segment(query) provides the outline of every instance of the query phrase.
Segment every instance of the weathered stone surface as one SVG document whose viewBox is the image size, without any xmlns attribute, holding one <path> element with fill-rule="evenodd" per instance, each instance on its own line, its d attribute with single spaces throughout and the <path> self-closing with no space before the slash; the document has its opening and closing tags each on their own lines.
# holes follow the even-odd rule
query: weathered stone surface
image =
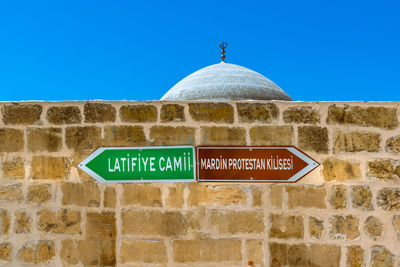
<svg viewBox="0 0 400 267">
<path fill-rule="evenodd" d="M 181 208 L 184 203 L 184 191 L 185 185 L 180 183 L 178 183 L 173 186 L 174 187 L 168 187 L 168 197 L 166 202 L 167 206 L 168 207 L 177 208 Z"/>
<path fill-rule="evenodd" d="M 7 211 L 3 210 L 0 209 L 0 234 L 3 235 L 7 235 L 9 231 L 10 225 L 10 219 L 8 214 Z"/>
<path fill-rule="evenodd" d="M 155 122 L 157 121 L 157 109 L 155 106 L 151 105 L 127 105 L 121 107 L 119 112 L 121 120 L 124 122 L 134 123 Z"/>
<path fill-rule="evenodd" d="M 297 107 L 291 107 L 284 111 L 283 114 L 283 119 L 285 123 L 297 123 L 312 124 L 316 124 L 320 122 L 320 115 L 317 110 L 316 110 L 309 106 L 301 106 Z"/>
<path fill-rule="evenodd" d="M 35 185 L 30 185 L 28 188 L 27 201 L 30 202 L 39 204 L 40 203 L 48 202 L 51 198 L 52 197 L 51 190 L 51 186 L 48 184 L 37 184 Z"/>
<path fill-rule="evenodd" d="M 25 160 L 19 157 L 17 157 L 4 162 L 3 161 L 2 170 L 3 174 L 5 178 L 18 179 L 24 179 L 25 175 Z"/>
<path fill-rule="evenodd" d="M 400 136 L 396 136 L 389 138 L 386 142 L 386 151 L 388 152 L 399 153 L 400 151 Z"/>
<path fill-rule="evenodd" d="M 304 229 L 303 218 L 300 216 L 295 216 L 275 214 L 271 214 L 269 220 L 270 218 L 270 226 L 269 237 L 287 239 L 293 238 L 298 239 L 302 239 L 304 235 Z"/>
<path fill-rule="evenodd" d="M 389 250 L 382 246 L 376 245 L 371 248 L 371 267 L 394 267 L 395 265 L 395 258 L 394 256 Z"/>
<path fill-rule="evenodd" d="M 109 187 L 107 187 L 104 192 L 104 207 L 109 208 L 115 208 L 116 204 L 116 192 L 115 188 Z"/>
<path fill-rule="evenodd" d="M 114 212 L 87 212 L 86 233 L 86 240 L 80 242 L 77 249 L 80 251 L 90 250 L 87 255 L 79 255 L 83 264 L 89 265 L 110 266 L 114 266 L 116 263 L 116 220 Z"/>
<path fill-rule="evenodd" d="M 283 197 L 282 199 L 283 186 L 271 185 L 269 187 L 269 205 L 271 208 L 275 208 L 279 209 L 282 207 L 282 203 Z"/>
<path fill-rule="evenodd" d="M 246 251 L 248 263 L 248 266 L 257 266 L 262 267 L 266 266 L 264 250 L 264 241 L 262 240 L 247 240 L 246 243 Z"/>
<path fill-rule="evenodd" d="M 91 123 L 114 122 L 116 118 L 116 110 L 111 104 L 95 103 L 86 103 L 84 106 L 84 112 L 85 122 L 90 123 Z"/>
<path fill-rule="evenodd" d="M 183 234 L 187 232 L 188 228 L 188 223 L 182 213 L 178 212 L 164 212 L 153 210 L 148 211 L 144 210 L 127 210 L 122 212 L 121 219 L 122 217 L 122 233 L 130 235 L 145 235 L 162 236 L 175 237 Z"/>
<path fill-rule="evenodd" d="M 62 133 L 61 128 L 31 128 L 27 130 L 28 142 L 28 149 L 33 152 L 54 152 L 59 151 L 62 147 Z"/>
<path fill-rule="evenodd" d="M 244 128 L 236 127 L 231 128 L 229 127 L 201 127 L 201 145 L 212 145 L 227 146 L 231 145 L 238 146 L 242 146 L 246 145 L 246 131 Z"/>
<path fill-rule="evenodd" d="M 5 242 L 0 244 L 0 260 L 10 262 L 12 259 L 12 252 L 13 248 L 11 243 L 9 242 Z"/>
<path fill-rule="evenodd" d="M 257 103 L 236 103 L 239 120 L 239 122 L 243 123 L 256 122 L 262 122 L 267 123 L 276 122 L 278 119 L 279 109 L 275 104 L 269 103 L 265 104 Z"/>
<path fill-rule="evenodd" d="M 190 183 L 189 186 L 188 204 L 191 206 L 203 205 L 208 206 L 223 206 L 244 205 L 246 202 L 246 194 L 243 189 L 239 186 L 221 185 L 215 186 L 207 185 L 199 183 Z"/>
<path fill-rule="evenodd" d="M 0 152 L 18 152 L 24 149 L 24 135 L 22 130 L 15 129 L 9 128 L 0 128 Z"/>
<path fill-rule="evenodd" d="M 269 243 L 270 264 L 271 267 L 278 267 L 285 266 L 287 265 L 288 257 L 288 249 L 286 244 L 274 243 Z"/>
<path fill-rule="evenodd" d="M 61 241 L 62 247 L 60 253 L 60 257 L 63 262 L 74 265 L 80 262 L 85 266 L 116 266 L 115 249 L 115 240 L 108 238 L 87 238 L 89 239 L 79 240 L 66 239 Z"/>
<path fill-rule="evenodd" d="M 396 160 L 388 159 L 376 159 L 376 160 L 368 162 L 368 169 L 369 177 L 372 178 L 378 178 L 376 179 L 391 181 L 396 180 L 396 181 L 400 179 L 400 161 Z"/>
<path fill-rule="evenodd" d="M 332 208 L 337 209 L 346 209 L 347 203 L 346 205 L 346 200 L 347 188 L 343 185 L 334 185 L 332 187 L 329 199 L 329 203 L 331 204 Z"/>
<path fill-rule="evenodd" d="M 234 119 L 234 111 L 233 107 L 229 104 L 225 103 L 189 103 L 189 112 L 193 120 L 198 121 L 205 122 L 228 123 L 233 123 Z"/>
<path fill-rule="evenodd" d="M 284 146 L 293 145 L 293 126 L 256 126 L 251 128 L 249 134 L 250 134 L 251 144 L 257 146 L 273 146 L 275 145 Z"/>
<path fill-rule="evenodd" d="M 81 216 L 80 212 L 66 209 L 62 209 L 55 211 L 46 209 L 40 211 L 37 213 L 38 219 L 38 229 L 43 232 L 49 233 L 62 234 L 81 234 L 80 222 L 81 224 Z"/>
<path fill-rule="evenodd" d="M 351 197 L 352 199 L 352 204 L 354 208 L 356 208 L 367 211 L 368 210 L 373 210 L 372 199 L 372 194 L 368 186 L 357 185 L 352 187 Z"/>
<path fill-rule="evenodd" d="M 351 132 L 345 133 L 339 131 L 335 133 L 334 141 L 334 145 L 333 149 L 334 153 L 349 152 L 359 152 L 363 151 L 370 152 L 378 152 L 380 149 L 380 135 L 376 133 Z"/>
<path fill-rule="evenodd" d="M 65 182 L 61 184 L 61 188 L 63 196 L 62 199 L 62 205 L 73 205 L 85 207 L 100 207 L 100 192 L 97 184 L 89 183 L 77 183 Z"/>
<path fill-rule="evenodd" d="M 308 263 L 308 253 L 306 245 L 302 244 L 297 244 L 299 245 L 292 245 L 288 246 L 288 260 L 289 266 L 300 266 L 298 267 L 305 266 L 303 267 L 309 266 Z"/>
<path fill-rule="evenodd" d="M 400 215 L 394 215 L 393 218 L 392 222 L 394 229 L 397 234 L 397 239 L 400 240 Z"/>
<path fill-rule="evenodd" d="M 201 240 L 172 240 L 172 248 L 175 262 L 187 263 L 196 262 L 208 262 L 241 263 L 242 258 L 241 247 L 241 240 L 229 239 L 203 239 Z"/>
<path fill-rule="evenodd" d="M 157 146 L 162 145 L 195 145 L 195 129 L 190 127 L 184 127 L 178 126 L 180 127 L 162 126 L 154 126 L 150 128 L 150 139 L 153 140 L 153 145 Z"/>
<path fill-rule="evenodd" d="M 316 217 L 310 217 L 309 220 L 309 228 L 310 236 L 314 238 L 319 239 L 322 237 L 323 229 L 324 229 L 323 224 L 323 220 Z"/>
<path fill-rule="evenodd" d="M 304 126 L 298 128 L 298 138 L 299 148 L 304 150 L 317 152 L 320 153 L 327 153 L 328 151 L 328 130 L 325 126 L 324 128 L 315 126 Z"/>
<path fill-rule="evenodd" d="M 323 163 L 323 168 L 322 173 L 324 177 L 325 181 L 345 181 L 351 179 L 357 179 L 361 178 L 361 174 L 360 163 L 342 160 L 335 158 L 330 157 L 325 159 Z"/>
<path fill-rule="evenodd" d="M 160 116 L 161 122 L 180 122 L 185 121 L 185 118 L 184 107 L 180 105 L 176 104 L 164 104 L 161 109 Z"/>
<path fill-rule="evenodd" d="M 382 128 L 389 129 L 395 129 L 399 124 L 396 113 L 396 109 L 392 108 L 378 107 L 370 107 L 350 106 L 338 107 L 335 105 L 331 105 L 328 109 L 327 123 L 332 124 L 354 125 L 365 126 L 369 126 Z"/>
<path fill-rule="evenodd" d="M 317 187 L 304 185 L 302 186 L 290 186 L 286 187 L 286 191 L 288 195 L 288 207 L 291 208 L 303 207 L 304 208 L 311 208 L 326 209 L 325 199 L 326 193 L 325 187 Z"/>
<path fill-rule="evenodd" d="M 104 140 L 103 142 L 105 146 L 137 146 L 146 144 L 146 138 L 142 126 L 104 126 Z"/>
<path fill-rule="evenodd" d="M 55 253 L 55 246 L 54 241 L 42 240 L 35 242 L 30 242 L 26 244 L 18 251 L 18 253 L 17 257 L 19 261 L 27 263 L 31 263 L 36 264 L 45 263 L 50 261 L 54 259 Z"/>
<path fill-rule="evenodd" d="M 381 207 L 385 210 L 394 211 L 400 210 L 400 188 L 384 188 L 380 190 L 379 190 L 377 194 L 377 205 Z"/>
<path fill-rule="evenodd" d="M 138 205 L 145 206 L 162 207 L 162 197 L 160 188 L 149 184 L 124 184 L 123 187 L 124 188 L 122 201 L 123 205 Z"/>
<path fill-rule="evenodd" d="M 359 267 L 364 266 L 364 262 L 363 249 L 359 246 L 349 246 L 347 247 L 346 262 L 346 266 L 349 267 Z"/>
<path fill-rule="evenodd" d="M 0 202 L 16 202 L 22 200 L 22 184 L 14 184 L 12 185 L 0 186 Z"/>
<path fill-rule="evenodd" d="M 82 119 L 81 113 L 78 106 L 55 106 L 48 109 L 46 117 L 49 123 L 56 124 L 56 125 L 71 124 L 76 124 L 81 123 Z"/>
<path fill-rule="evenodd" d="M 19 211 L 15 212 L 15 233 L 19 234 L 22 233 L 30 233 L 31 231 L 31 222 L 32 222 L 31 218 L 29 214 L 23 211 Z"/>
<path fill-rule="evenodd" d="M 358 218 L 352 215 L 343 216 L 339 215 L 335 215 L 329 218 L 330 235 L 332 239 L 340 239 L 351 240 L 357 238 L 360 234 L 358 227 L 359 229 L 359 223 Z"/>
<path fill-rule="evenodd" d="M 62 246 L 59 254 L 62 261 L 67 263 L 70 264 L 75 265 L 79 263 L 80 261 L 79 253 L 77 249 L 77 242 L 75 242 L 71 239 L 65 239 L 61 241 L 61 246 Z"/>
<path fill-rule="evenodd" d="M 101 144 L 101 128 L 93 126 L 89 126 L 85 127 L 67 127 L 65 131 L 65 142 L 68 148 L 72 149 L 75 151 L 93 150 L 98 148 Z"/>
<path fill-rule="evenodd" d="M 11 124 L 23 125 L 40 124 L 40 118 L 42 111 L 42 106 L 37 104 L 21 104 L 15 103 L 15 104 L 3 106 L 2 110 L 3 114 L 3 121 L 6 125 Z"/>
<path fill-rule="evenodd" d="M 369 237 L 373 240 L 376 240 L 383 235 L 383 225 L 381 221 L 376 217 L 372 216 L 369 216 L 364 223 L 364 230 L 368 237 Z"/>
<path fill-rule="evenodd" d="M 210 214 L 210 225 L 217 233 L 222 234 L 228 234 L 251 233 L 260 233 L 264 232 L 264 228 L 263 213 L 259 211 L 258 212 L 250 211 L 212 211 Z"/>
<path fill-rule="evenodd" d="M 167 263 L 167 250 L 163 241 L 158 241 L 154 240 L 150 241 L 134 240 L 123 240 L 121 245 L 120 252 L 121 263 L 137 262 L 142 263 Z"/>
<path fill-rule="evenodd" d="M 261 207 L 263 203 L 263 189 L 261 188 L 253 187 L 252 190 L 252 207 Z"/>
<path fill-rule="evenodd" d="M 87 212 L 86 231 L 86 238 L 102 238 L 106 239 L 109 238 L 116 239 L 116 222 L 115 213 L 110 211 L 105 212 Z"/>
<path fill-rule="evenodd" d="M 339 267 L 340 265 L 341 254 L 341 250 L 339 246 L 326 244 L 311 244 L 309 248 L 309 266 L 315 267 L 319 266 L 328 267 Z"/>
<path fill-rule="evenodd" d="M 66 179 L 70 172 L 71 165 L 71 161 L 69 158 L 63 157 L 39 156 L 33 156 L 31 163 L 31 167 L 32 179 L 38 179 L 59 180 Z"/>
</svg>

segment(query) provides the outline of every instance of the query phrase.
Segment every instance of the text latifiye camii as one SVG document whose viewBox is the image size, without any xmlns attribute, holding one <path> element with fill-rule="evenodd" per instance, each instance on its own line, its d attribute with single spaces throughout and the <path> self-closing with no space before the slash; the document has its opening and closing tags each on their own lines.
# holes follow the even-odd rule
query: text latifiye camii
<svg viewBox="0 0 400 267">
<path fill-rule="evenodd" d="M 139 172 L 172 171 L 180 170 L 181 171 L 191 171 L 193 167 L 192 162 L 191 153 L 183 153 L 183 155 L 174 157 L 150 157 L 152 156 L 141 157 L 139 153 L 136 157 L 131 157 L 128 153 L 126 157 L 122 157 L 108 158 L 108 172 Z"/>
</svg>

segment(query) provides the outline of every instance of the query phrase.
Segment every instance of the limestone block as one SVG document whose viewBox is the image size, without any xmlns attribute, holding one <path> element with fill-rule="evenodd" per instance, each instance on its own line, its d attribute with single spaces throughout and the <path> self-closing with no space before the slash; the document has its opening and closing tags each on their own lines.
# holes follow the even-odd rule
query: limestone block
<svg viewBox="0 0 400 267">
<path fill-rule="evenodd" d="M 376 178 L 380 180 L 393 181 L 398 181 L 400 178 L 400 161 L 396 160 L 388 159 L 375 159 L 377 160 L 369 161 L 368 164 L 368 169 L 369 177 L 372 178 Z"/>
<path fill-rule="evenodd" d="M 3 114 L 3 122 L 7 125 L 11 124 L 20 125 L 27 125 L 40 124 L 40 117 L 43 109 L 41 105 L 35 104 L 25 104 L 13 103 L 15 104 L 7 105 L 3 106 L 2 110 Z"/>
<path fill-rule="evenodd" d="M 180 127 L 164 126 L 154 126 L 150 128 L 150 139 L 153 140 L 153 145 L 158 146 L 163 146 L 184 145 L 195 145 L 195 129 L 190 127 L 186 127 L 178 126 Z"/>
<path fill-rule="evenodd" d="M 264 233 L 264 217 L 262 211 L 211 211 L 210 215 L 210 227 L 215 229 L 216 233 L 221 234 L 230 234 L 251 233 Z"/>
<path fill-rule="evenodd" d="M 156 122 L 157 120 L 157 109 L 155 106 L 151 105 L 126 105 L 121 107 L 119 112 L 121 120 L 124 122 L 133 123 L 139 123 Z"/>
<path fill-rule="evenodd" d="M 305 185 L 300 186 L 287 186 L 286 191 L 288 195 L 288 207 L 292 209 L 300 207 L 307 208 L 312 208 L 325 209 L 326 207 L 325 201 L 326 191 L 325 187 L 317 187 Z"/>
<path fill-rule="evenodd" d="M 395 258 L 393 254 L 387 249 L 384 246 L 376 245 L 371 248 L 371 266 L 374 267 L 394 267 L 395 265 Z"/>
<path fill-rule="evenodd" d="M 71 165 L 71 161 L 69 158 L 65 157 L 40 156 L 33 156 L 31 163 L 31 167 L 32 179 L 63 180 L 67 178 L 70 172 Z"/>
<path fill-rule="evenodd" d="M 201 145 L 227 146 L 242 146 L 246 145 L 246 129 L 239 127 L 232 127 L 234 128 L 226 127 L 201 127 Z"/>
<path fill-rule="evenodd" d="M 335 158 L 330 157 L 326 159 L 322 162 L 323 168 L 322 173 L 324 177 L 325 181 L 345 181 L 351 179 L 357 179 L 361 178 L 361 174 L 360 163 L 346 160 L 342 160 Z"/>
<path fill-rule="evenodd" d="M 142 126 L 104 126 L 104 140 L 103 142 L 105 146 L 141 146 L 146 144 L 146 137 Z"/>
<path fill-rule="evenodd" d="M 114 122 L 116 118 L 116 109 L 111 104 L 95 103 L 86 103 L 84 106 L 84 112 L 85 122 L 88 123 L 99 123 L 110 122 Z"/>
<path fill-rule="evenodd" d="M 38 219 L 38 229 L 43 232 L 49 233 L 62 234 L 80 234 L 81 232 L 80 223 L 81 225 L 81 216 L 80 212 L 66 209 L 62 209 L 55 211 L 47 209 L 43 209 L 45 210 L 41 210 L 37 213 Z"/>
<path fill-rule="evenodd" d="M 347 248 L 346 261 L 346 265 L 347 267 L 351 267 L 360 266 L 358 267 L 364 266 L 364 255 L 363 257 L 364 252 L 362 248 L 359 246 L 355 245 L 353 246 L 348 246 Z"/>
<path fill-rule="evenodd" d="M 54 241 L 46 240 L 38 240 L 40 241 L 26 243 L 18 252 L 17 255 L 18 260 L 25 263 L 31 263 L 35 264 L 46 263 L 52 261 L 55 255 L 55 246 Z"/>
<path fill-rule="evenodd" d="M 59 151 L 62 147 L 62 132 L 61 128 L 29 128 L 27 131 L 28 145 L 28 149 L 33 152 L 54 152 Z"/>
<path fill-rule="evenodd" d="M 367 126 L 382 128 L 391 130 L 397 128 L 399 124 L 396 112 L 396 109 L 392 108 L 378 107 L 369 107 L 351 106 L 347 105 L 343 107 L 337 107 L 334 103 L 334 105 L 329 106 L 328 111 L 327 123 L 332 124 L 352 125 Z"/>
<path fill-rule="evenodd" d="M 298 123 L 311 124 L 316 124 L 320 122 L 320 115 L 317 110 L 316 110 L 309 106 L 301 106 L 297 107 L 291 107 L 284 111 L 283 114 L 283 119 L 285 123 L 295 123 L 300 124 Z"/>
<path fill-rule="evenodd" d="M 15 213 L 15 223 L 14 230 L 15 228 L 15 233 L 19 234 L 24 233 L 30 233 L 31 231 L 31 226 L 32 220 L 30 216 L 27 212 L 23 211 L 18 211 L 16 212 Z"/>
<path fill-rule="evenodd" d="M 243 123 L 260 122 L 267 123 L 276 122 L 278 119 L 279 111 L 278 107 L 274 104 L 270 103 L 266 104 L 256 103 L 236 103 L 239 120 L 239 122 Z"/>
<path fill-rule="evenodd" d="M 342 185 L 334 185 L 331 190 L 329 198 L 329 202 L 333 209 L 346 209 L 347 204 L 346 199 L 347 190 L 346 186 Z"/>
<path fill-rule="evenodd" d="M 0 186 L 0 203 L 3 202 L 18 202 L 22 200 L 22 184 L 14 184 L 12 185 Z"/>
<path fill-rule="evenodd" d="M 3 162 L 2 169 L 3 174 L 5 178 L 18 179 L 24 179 L 25 177 L 25 160 L 19 157 L 17 157 Z"/>
<path fill-rule="evenodd" d="M 298 138 L 299 148 L 306 151 L 312 151 L 320 153 L 327 153 L 328 151 L 328 130 L 326 127 L 308 126 L 303 126 L 298 128 Z"/>
<path fill-rule="evenodd" d="M 71 124 L 77 124 L 81 123 L 82 119 L 81 113 L 79 107 L 75 106 L 54 106 L 49 108 L 47 112 L 46 117 L 49 123 L 58 125 Z"/>
<path fill-rule="evenodd" d="M 316 239 L 320 239 L 322 236 L 324 227 L 323 224 L 323 219 L 320 219 L 316 217 L 309 217 L 309 230 L 310 236 Z"/>
<path fill-rule="evenodd" d="M 213 186 L 200 183 L 189 183 L 189 189 L 188 204 L 191 206 L 203 205 L 208 206 L 225 206 L 244 205 L 246 202 L 246 194 L 240 186 L 228 185 L 223 185 Z"/>
<path fill-rule="evenodd" d="M 270 214 L 270 225 L 269 236 L 274 238 L 289 239 L 293 238 L 296 239 L 302 239 L 304 236 L 304 229 L 303 218 L 300 216 L 296 216 L 276 214 Z"/>
<path fill-rule="evenodd" d="M 38 204 L 47 202 L 51 199 L 52 195 L 51 190 L 51 186 L 48 184 L 33 184 L 35 185 L 30 185 L 28 188 L 27 201 L 29 202 Z"/>
<path fill-rule="evenodd" d="M 123 205 L 138 205 L 145 206 L 162 207 L 162 197 L 160 188 L 156 186 L 149 184 L 123 184 L 123 192 L 122 201 Z"/>
<path fill-rule="evenodd" d="M 164 104 L 161 109 L 160 116 L 161 122 L 181 122 L 185 121 L 185 118 L 184 107 L 180 105 L 176 104 Z"/>
<path fill-rule="evenodd" d="M 378 238 L 383 236 L 384 227 L 382 222 L 376 217 L 372 216 L 370 216 L 365 220 L 364 225 L 364 230 L 368 237 L 372 239 L 373 240 L 377 240 Z"/>
<path fill-rule="evenodd" d="M 396 211 L 400 210 L 400 188 L 382 188 L 384 189 L 379 190 L 377 194 L 377 205 L 385 210 L 390 211 Z"/>
<path fill-rule="evenodd" d="M 373 210 L 372 199 L 372 194 L 368 186 L 357 185 L 352 187 L 351 195 L 352 201 L 352 206 L 355 208 L 367 211 L 369 210 Z"/>
<path fill-rule="evenodd" d="M 0 128 L 0 152 L 18 152 L 23 150 L 24 148 L 24 134 L 22 130 L 9 128 Z"/>
<path fill-rule="evenodd" d="M 292 126 L 256 126 L 251 128 L 249 134 L 250 134 L 251 144 L 257 146 L 286 146 L 293 145 L 293 135 L 294 135 Z"/>
<path fill-rule="evenodd" d="M 151 240 L 152 241 L 136 240 L 123 240 L 121 244 L 120 253 L 121 262 L 124 263 L 134 262 L 139 263 L 167 263 L 167 249 L 163 241 Z"/>
<path fill-rule="evenodd" d="M 193 120 L 203 122 L 227 123 L 233 123 L 234 119 L 234 110 L 232 105 L 225 103 L 189 103 L 189 112 Z"/>
<path fill-rule="evenodd" d="M 91 183 L 77 183 L 65 182 L 61 184 L 62 196 L 62 205 L 73 205 L 85 207 L 100 207 L 100 192 L 97 184 Z"/>
<path fill-rule="evenodd" d="M 359 228 L 359 221 L 357 217 L 353 215 L 341 216 L 343 215 L 334 215 L 329 218 L 330 235 L 332 239 L 337 239 L 352 240 L 356 238 L 360 235 Z"/>
<path fill-rule="evenodd" d="M 381 139 L 379 134 L 375 133 L 352 132 L 346 133 L 339 131 L 335 133 L 333 151 L 335 153 L 350 152 L 348 153 L 365 151 L 368 152 L 378 152 L 380 149 L 380 141 Z"/>
<path fill-rule="evenodd" d="M 241 263 L 242 258 L 241 247 L 241 240 L 231 239 L 203 239 L 199 240 L 172 240 L 172 248 L 175 261 L 179 263 L 206 262 L 211 262 L 215 263 L 219 262 L 226 263 Z"/>
</svg>

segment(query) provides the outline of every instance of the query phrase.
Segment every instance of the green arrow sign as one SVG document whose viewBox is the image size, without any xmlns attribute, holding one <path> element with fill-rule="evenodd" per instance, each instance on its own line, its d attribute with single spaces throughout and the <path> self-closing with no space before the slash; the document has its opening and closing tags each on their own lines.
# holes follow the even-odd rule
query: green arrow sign
<svg viewBox="0 0 400 267">
<path fill-rule="evenodd" d="M 195 181 L 194 147 L 190 146 L 172 146 L 168 147 L 115 147 L 99 148 L 78 165 L 81 169 L 100 182 L 188 182 Z"/>
</svg>

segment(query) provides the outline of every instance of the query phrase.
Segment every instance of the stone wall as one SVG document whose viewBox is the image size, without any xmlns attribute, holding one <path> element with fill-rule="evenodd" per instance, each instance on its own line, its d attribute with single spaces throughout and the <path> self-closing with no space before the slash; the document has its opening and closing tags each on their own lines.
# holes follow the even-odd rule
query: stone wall
<svg viewBox="0 0 400 267">
<path fill-rule="evenodd" d="M 353 266 L 398 266 L 400 251 L 400 148 L 399 103 L 241 102 L 190 103 L 171 102 L 46 102 L 0 103 L 0 261 L 11 266 L 35 264 L 42 266 Z M 296 184 L 159 183 L 137 184 L 99 184 L 75 166 L 99 146 L 184 145 L 295 145 L 322 164 Z"/>
</svg>

